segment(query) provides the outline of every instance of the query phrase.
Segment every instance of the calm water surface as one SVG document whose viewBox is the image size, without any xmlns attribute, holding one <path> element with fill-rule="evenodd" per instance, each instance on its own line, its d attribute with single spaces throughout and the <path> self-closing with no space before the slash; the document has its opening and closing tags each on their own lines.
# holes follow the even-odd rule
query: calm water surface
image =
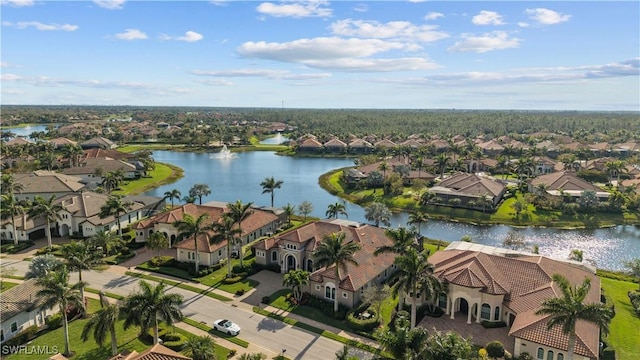
<svg viewBox="0 0 640 360">
<path fill-rule="evenodd" d="M 297 206 L 304 201 L 312 202 L 314 209 L 311 216 L 323 218 L 328 205 L 343 200 L 326 192 L 317 184 L 320 175 L 334 169 L 353 165 L 353 159 L 306 158 L 279 156 L 271 152 L 254 152 L 238 153 L 235 159 L 218 159 L 215 154 L 162 151 L 153 151 L 156 161 L 174 164 L 184 169 L 186 175 L 176 183 L 164 185 L 145 194 L 162 197 L 164 192 L 177 188 L 185 195 L 195 183 L 207 183 L 213 193 L 202 201 L 214 200 L 232 202 L 238 199 L 261 206 L 270 206 L 270 194 L 262 194 L 261 182 L 268 176 L 284 182 L 280 190 L 276 188 L 274 206 L 279 207 L 289 204 Z M 543 228 L 515 228 L 503 225 L 489 226 L 479 226 L 434 220 L 422 226 L 422 234 L 431 238 L 449 241 L 459 240 L 463 235 L 470 235 L 475 243 L 499 246 L 509 231 L 523 232 L 530 247 L 537 243 L 541 254 L 565 259 L 573 248 L 584 250 L 584 257 L 601 268 L 622 269 L 622 262 L 640 257 L 640 227 L 630 226 L 621 226 L 605 229 L 579 230 L 562 230 Z M 362 207 L 346 202 L 348 219 L 367 223 Z M 392 217 L 392 226 L 406 225 L 408 214 L 399 212 Z"/>
</svg>

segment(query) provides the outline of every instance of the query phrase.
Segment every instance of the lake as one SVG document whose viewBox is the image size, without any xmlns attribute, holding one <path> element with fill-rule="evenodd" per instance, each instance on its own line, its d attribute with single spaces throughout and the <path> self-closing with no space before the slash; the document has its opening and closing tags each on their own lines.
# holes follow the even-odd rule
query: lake
<svg viewBox="0 0 640 360">
<path fill-rule="evenodd" d="M 323 219 L 328 205 L 343 200 L 328 193 L 317 184 L 319 176 L 331 170 L 353 165 L 353 159 L 325 158 L 308 158 L 280 156 L 272 152 L 251 152 L 237 153 L 235 158 L 227 159 L 216 158 L 216 154 L 163 151 L 153 151 L 155 161 L 174 164 L 184 169 L 186 175 L 175 183 L 162 186 L 146 193 L 146 195 L 163 196 L 164 192 L 177 188 L 184 196 L 195 183 L 207 183 L 213 193 L 202 202 L 214 200 L 232 202 L 238 199 L 261 206 L 270 206 L 270 194 L 262 194 L 261 182 L 268 176 L 283 181 L 282 188 L 275 191 L 274 206 L 279 207 L 289 204 L 297 206 L 304 201 L 313 203 L 314 211 L 309 215 Z M 431 220 L 428 224 L 422 226 L 422 234 L 430 238 L 452 241 L 458 240 L 465 235 L 470 235 L 475 243 L 499 246 L 510 230 L 524 234 L 529 247 L 538 244 L 541 255 L 565 259 L 573 248 L 584 250 L 584 258 L 603 268 L 617 270 L 623 269 L 622 262 L 640 257 L 640 226 L 620 226 L 603 229 L 564 230 L 532 227 L 518 228 L 502 225 L 480 226 L 444 221 Z M 365 223 L 364 209 L 358 205 L 345 203 L 348 219 Z M 405 226 L 408 217 L 407 213 L 395 213 L 392 219 L 392 227 Z"/>
</svg>

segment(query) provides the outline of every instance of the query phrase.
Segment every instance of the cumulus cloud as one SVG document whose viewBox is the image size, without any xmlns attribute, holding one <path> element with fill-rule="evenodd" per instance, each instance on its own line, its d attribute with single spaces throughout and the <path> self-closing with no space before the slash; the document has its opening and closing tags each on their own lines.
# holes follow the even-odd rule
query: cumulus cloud
<svg viewBox="0 0 640 360">
<path fill-rule="evenodd" d="M 162 40 L 172 40 L 188 42 L 196 42 L 201 40 L 205 37 L 204 36 L 196 32 L 192 31 L 188 31 L 182 36 L 177 36 L 161 35 L 160 38 Z"/>
<path fill-rule="evenodd" d="M 537 8 L 533 9 L 526 9 L 525 12 L 529 17 L 537 23 L 543 25 L 551 25 L 560 23 L 568 21 L 571 17 L 571 15 L 564 15 L 555 11 L 544 8 Z"/>
<path fill-rule="evenodd" d="M 22 7 L 33 6 L 35 2 L 32 0 L 0 0 L 0 4 L 5 5 L 7 5 L 15 7 Z"/>
<path fill-rule="evenodd" d="M 94 0 L 93 2 L 97 5 L 103 8 L 111 10 L 119 10 L 123 8 L 125 3 L 126 3 L 126 0 Z"/>
<path fill-rule="evenodd" d="M 472 19 L 472 23 L 476 25 L 501 25 L 505 24 L 501 16 L 498 12 L 482 10 L 478 15 L 475 15 Z"/>
<path fill-rule="evenodd" d="M 18 75 L 14 74 L 0 74 L 0 80 L 3 81 L 17 81 L 22 79 L 22 77 Z"/>
<path fill-rule="evenodd" d="M 269 2 L 265 2 L 258 5 L 256 9 L 259 13 L 275 17 L 292 17 L 296 18 L 313 17 L 328 17 L 332 15 L 333 9 L 326 7 L 329 1 L 319 0 L 313 1 L 299 1 L 276 4 Z"/>
<path fill-rule="evenodd" d="M 18 29 L 25 29 L 31 27 L 41 31 L 73 31 L 77 30 L 80 26 L 68 24 L 54 24 L 56 23 L 47 24 L 36 21 L 27 21 L 14 23 L 5 21 L 1 25 L 6 26 L 14 27 Z"/>
<path fill-rule="evenodd" d="M 114 37 L 121 40 L 125 40 L 129 41 L 136 40 L 140 40 L 147 39 L 148 37 L 145 33 L 137 29 L 126 29 L 124 32 L 115 34 Z"/>
<path fill-rule="evenodd" d="M 443 39 L 450 36 L 446 33 L 438 30 L 438 25 L 427 25 L 417 26 L 407 21 L 394 21 L 386 23 L 382 23 L 375 21 L 370 21 L 346 19 L 332 23 L 330 29 L 334 34 L 344 36 L 352 36 L 368 38 L 388 39 L 408 41 L 431 42 Z"/>
<path fill-rule="evenodd" d="M 452 47 L 448 48 L 449 51 L 458 51 L 463 52 L 470 51 L 479 53 L 483 53 L 495 50 L 499 50 L 513 48 L 517 48 L 519 45 L 521 40 L 517 38 L 510 38 L 506 32 L 502 31 L 492 31 L 494 32 L 487 33 L 477 36 L 470 34 L 462 34 L 462 40 L 455 43 Z"/>
<path fill-rule="evenodd" d="M 429 12 L 428 14 L 424 16 L 424 19 L 428 21 L 435 20 L 441 17 L 444 17 L 444 14 L 437 12 Z"/>
</svg>

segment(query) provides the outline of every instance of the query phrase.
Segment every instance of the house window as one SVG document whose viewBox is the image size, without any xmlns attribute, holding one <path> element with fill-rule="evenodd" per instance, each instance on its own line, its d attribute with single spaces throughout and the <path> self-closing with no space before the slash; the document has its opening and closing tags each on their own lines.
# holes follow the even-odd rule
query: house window
<svg viewBox="0 0 640 360">
<path fill-rule="evenodd" d="M 490 305 L 486 304 L 482 304 L 481 311 L 481 319 L 484 320 L 491 320 L 491 309 Z"/>
<path fill-rule="evenodd" d="M 564 360 L 564 355 L 562 353 L 558 353 L 557 356 L 557 360 Z"/>
<path fill-rule="evenodd" d="M 335 287 L 332 287 L 328 285 L 326 286 L 325 287 L 325 298 L 330 299 L 335 299 L 336 290 Z"/>
<path fill-rule="evenodd" d="M 441 308 L 446 308 L 447 306 L 447 295 L 444 293 L 443 293 L 439 295 L 438 302 L 438 306 Z"/>
<path fill-rule="evenodd" d="M 554 358 L 554 352 L 550 350 L 547 353 L 547 360 L 553 360 Z"/>
<path fill-rule="evenodd" d="M 384 277 L 386 278 L 388 275 L 388 271 L 386 268 L 384 271 Z"/>
<path fill-rule="evenodd" d="M 321 286 L 318 284 L 316 284 L 315 288 L 318 292 L 319 291 L 321 290 Z"/>
<path fill-rule="evenodd" d="M 222 254 L 222 250 L 219 250 L 218 256 L 221 256 Z"/>
<path fill-rule="evenodd" d="M 540 347 L 537 350 L 537 354 L 536 359 L 540 360 L 544 360 L 544 349 Z"/>
<path fill-rule="evenodd" d="M 17 327 L 17 322 L 13 322 L 10 327 L 12 333 L 13 333 L 17 332 L 18 328 Z"/>
<path fill-rule="evenodd" d="M 342 295 L 343 298 L 348 298 L 348 293 L 347 292 L 343 292 Z"/>
<path fill-rule="evenodd" d="M 278 252 L 274 251 L 273 250 L 271 260 L 275 262 L 277 262 L 278 258 L 277 253 Z"/>
<path fill-rule="evenodd" d="M 498 321 L 500 318 L 500 308 L 498 307 L 496 307 L 494 313 L 494 321 Z"/>
</svg>

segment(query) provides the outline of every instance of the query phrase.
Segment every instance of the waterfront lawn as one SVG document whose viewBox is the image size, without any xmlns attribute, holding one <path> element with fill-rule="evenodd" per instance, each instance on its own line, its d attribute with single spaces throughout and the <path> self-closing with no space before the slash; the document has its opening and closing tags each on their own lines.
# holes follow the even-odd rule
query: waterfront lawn
<svg viewBox="0 0 640 360">
<path fill-rule="evenodd" d="M 119 190 L 113 192 L 114 194 L 125 195 L 132 195 L 139 194 L 164 184 L 172 183 L 183 176 L 183 170 L 173 165 L 161 163 L 155 163 L 155 169 L 149 172 L 147 177 L 142 177 L 138 179 L 125 181 L 125 183 L 121 185 Z"/>
<path fill-rule="evenodd" d="M 185 145 L 161 144 L 131 144 L 123 146 L 117 148 L 118 151 L 126 153 L 132 153 L 136 152 L 140 150 L 177 150 L 181 149 L 185 147 Z"/>
<path fill-rule="evenodd" d="M 634 290 L 638 290 L 638 284 L 634 283 L 606 278 L 601 278 L 601 284 L 608 301 L 612 301 L 615 308 L 615 316 L 610 325 L 610 333 L 605 341 L 616 350 L 617 360 L 634 360 L 640 358 L 640 336 L 638 336 L 638 329 L 640 329 L 640 320 L 635 313 L 627 295 L 628 291 Z"/>
</svg>

